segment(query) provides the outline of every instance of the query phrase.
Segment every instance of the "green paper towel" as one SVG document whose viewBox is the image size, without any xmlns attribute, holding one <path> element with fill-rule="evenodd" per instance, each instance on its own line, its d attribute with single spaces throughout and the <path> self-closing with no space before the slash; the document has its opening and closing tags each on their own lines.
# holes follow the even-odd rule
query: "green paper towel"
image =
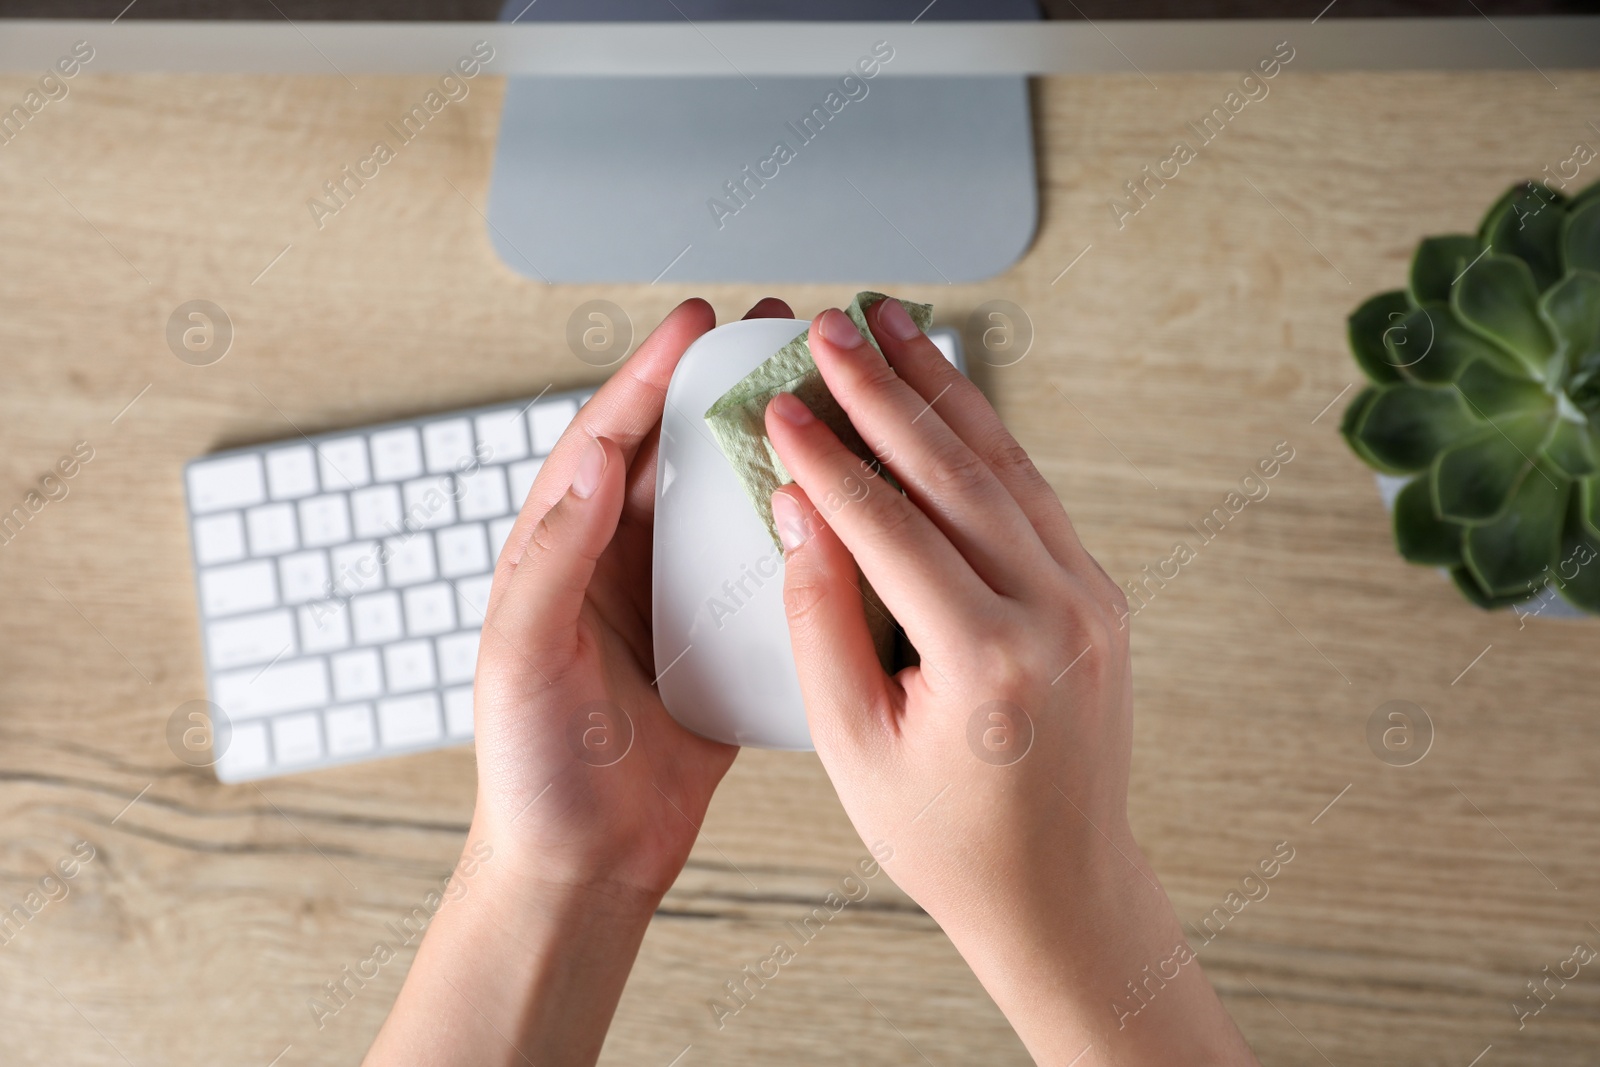
<svg viewBox="0 0 1600 1067">
<path fill-rule="evenodd" d="M 770 499 L 774 490 L 793 481 L 766 435 L 764 417 L 767 405 L 778 392 L 791 392 L 837 434 L 843 444 L 865 462 L 877 466 L 877 460 L 828 389 L 810 354 L 806 331 L 802 332 L 725 393 L 703 416 L 719 446 L 733 468 L 775 545 L 781 546 L 771 511 Z M 882 663 L 890 670 L 893 646 L 893 621 L 875 593 L 863 577 L 862 592 L 868 603 L 867 619 Z M 863 290 L 844 311 L 881 357 L 881 350 L 866 323 L 865 310 L 888 296 Z M 931 305 L 900 301 L 912 319 L 924 332 L 931 326 Z"/>
<path fill-rule="evenodd" d="M 792 480 L 766 436 L 764 418 L 767 405 L 778 392 L 791 392 L 836 433 L 845 446 L 867 463 L 877 461 L 827 387 L 812 359 L 805 331 L 799 334 L 724 394 L 703 416 L 776 546 L 781 545 L 771 513 L 770 494 Z M 873 292 L 860 292 L 845 311 L 872 346 L 882 354 L 864 319 L 866 310 L 887 296 Z M 925 332 L 931 324 L 931 305 L 900 301 L 912 319 Z"/>
</svg>

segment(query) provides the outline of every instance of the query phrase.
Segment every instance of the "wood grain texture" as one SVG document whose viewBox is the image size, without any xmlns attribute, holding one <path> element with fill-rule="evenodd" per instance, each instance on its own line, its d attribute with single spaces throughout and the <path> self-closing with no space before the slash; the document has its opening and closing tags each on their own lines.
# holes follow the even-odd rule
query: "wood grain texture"
<svg viewBox="0 0 1600 1067">
<path fill-rule="evenodd" d="M 1520 1032 L 1512 1003 L 1580 942 L 1600 943 L 1600 797 L 1596 796 L 1595 624 L 1518 620 L 1469 609 L 1440 577 L 1396 558 L 1372 480 L 1335 433 L 1356 372 L 1343 346 L 1343 318 L 1359 299 L 1399 283 L 1419 236 L 1467 229 L 1505 186 L 1600 140 L 1600 76 L 1548 71 L 1489 75 L 1300 75 L 1290 67 L 1120 230 L 1108 203 L 1236 84 L 1227 76 L 1057 78 L 1037 83 L 1042 227 L 1025 259 L 991 283 L 907 292 L 956 326 L 987 299 L 1024 307 L 1038 335 L 1025 360 L 974 374 L 1062 497 L 1087 545 L 1120 581 L 1165 558 L 1280 441 L 1295 451 L 1279 474 L 1133 620 L 1137 719 L 1131 811 L 1136 831 L 1185 921 L 1198 925 L 1281 840 L 1295 857 L 1198 955 L 1265 1064 L 1440 1065 L 1522 1063 L 1591 1064 L 1600 1035 L 1600 974 L 1587 968 Z M 588 298 L 613 299 L 645 330 L 691 290 L 672 285 L 543 287 L 496 261 L 481 219 L 502 86 L 483 79 L 319 232 L 304 203 L 425 88 L 420 79 L 260 78 L 83 78 L 1 150 L 0 511 L 82 439 L 96 456 L 0 555 L 0 906 L 18 902 L 81 839 L 97 857 L 0 952 L 8 1063 L 355 1063 L 383 1019 L 411 956 L 408 949 L 319 1028 L 306 1002 L 420 902 L 461 849 L 474 791 L 473 755 L 464 749 L 229 788 L 175 761 L 164 739 L 169 714 L 204 693 L 179 475 L 181 462 L 212 449 L 595 382 L 563 342 L 568 313 Z M 936 926 L 882 877 L 719 1031 L 707 1006 L 865 855 L 814 757 L 747 751 L 721 788 L 689 867 L 653 924 L 605 1050 L 607 1064 L 707 1063 L 1025 1064 L 1022 1047 Z M 162 340 L 172 308 L 194 297 L 221 303 L 238 329 L 228 358 L 206 369 L 180 364 Z M 1368 716 L 1391 698 L 1425 706 L 1437 732 L 1427 758 L 1407 769 L 1384 765 L 1366 746 Z M 696 290 L 733 318 L 765 292 L 727 285 Z M 801 285 L 781 293 L 805 316 L 851 293 Z M 0 100 L 20 98 L 29 80 L 7 77 Z"/>
</svg>

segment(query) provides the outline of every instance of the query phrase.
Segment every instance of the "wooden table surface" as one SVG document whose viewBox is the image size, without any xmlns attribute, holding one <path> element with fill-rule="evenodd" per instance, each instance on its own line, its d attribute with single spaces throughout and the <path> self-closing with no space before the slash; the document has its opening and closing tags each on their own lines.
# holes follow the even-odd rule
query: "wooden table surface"
<svg viewBox="0 0 1600 1067">
<path fill-rule="evenodd" d="M 1520 1029 L 1515 1004 L 1582 944 L 1600 946 L 1600 718 L 1594 684 L 1597 625 L 1481 614 L 1438 576 L 1396 557 L 1369 471 L 1347 452 L 1335 429 L 1357 373 L 1344 347 L 1346 313 L 1367 294 L 1401 284 L 1411 248 L 1422 234 L 1466 230 L 1512 181 L 1571 157 L 1575 142 L 1600 145 L 1600 75 L 1529 71 L 1477 75 L 1301 75 L 1291 67 L 1119 231 L 1108 203 L 1237 83 L 1237 77 L 1157 75 L 1051 79 L 1036 84 L 1043 217 L 1036 242 L 1007 274 L 983 284 L 920 288 L 942 324 L 961 324 L 984 301 L 1005 298 L 1026 309 L 1038 336 L 1022 362 L 973 371 L 1063 499 L 1089 548 L 1120 581 L 1165 558 L 1281 441 L 1294 458 L 1134 619 L 1137 726 L 1130 812 L 1137 833 L 1181 914 L 1192 925 L 1247 888 L 1259 896 L 1212 939 L 1199 957 L 1265 1064 L 1593 1064 L 1600 1043 L 1600 964 L 1546 995 L 1550 1003 Z M 599 374 L 567 351 L 568 315 L 598 296 L 624 307 L 640 331 L 698 292 L 725 320 L 765 293 L 743 286 L 547 286 L 518 277 L 495 259 L 481 217 L 503 85 L 484 78 L 319 232 L 303 204 L 389 118 L 413 102 L 426 79 L 81 77 L 0 152 L 0 512 L 16 504 L 77 441 L 95 456 L 0 554 L 0 907 L 21 903 L 74 847 L 94 856 L 0 951 L 6 1062 L 283 1065 L 356 1062 L 387 1012 L 411 957 L 408 950 L 320 1025 L 307 1003 L 420 902 L 459 853 L 475 792 L 470 748 L 235 786 L 177 762 L 165 741 L 172 711 L 204 693 L 179 467 L 206 450 L 593 383 Z M 939 930 L 883 877 L 719 1031 L 707 1006 L 865 855 L 814 756 L 744 752 L 712 804 L 705 832 L 650 930 L 603 1055 L 605 1063 L 1013 1063 L 1028 1061 L 1013 1033 Z M 233 319 L 234 348 L 220 364 L 193 368 L 175 359 L 163 340 L 166 319 L 180 302 L 209 298 Z M 1426 758 L 1408 768 L 1387 765 L 1368 747 L 1367 723 L 1391 699 L 1425 708 L 1435 731 Z M 846 287 L 797 286 L 780 293 L 805 317 L 850 297 Z M 1277 848 L 1294 850 L 1266 894 L 1242 880 Z M 30 79 L 0 78 L 0 102 L 22 98 Z"/>
</svg>

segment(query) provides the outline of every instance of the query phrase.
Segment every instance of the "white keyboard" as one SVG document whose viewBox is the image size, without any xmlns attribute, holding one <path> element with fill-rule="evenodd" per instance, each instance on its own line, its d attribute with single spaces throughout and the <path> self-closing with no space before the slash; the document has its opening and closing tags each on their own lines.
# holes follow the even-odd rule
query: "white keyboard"
<svg viewBox="0 0 1600 1067">
<path fill-rule="evenodd" d="M 219 453 L 190 461 L 184 472 L 210 701 L 223 713 L 213 725 L 216 775 L 229 783 L 465 743 L 473 737 L 472 683 L 483 616 L 497 556 L 544 458 L 592 390 L 581 391 Z"/>
</svg>

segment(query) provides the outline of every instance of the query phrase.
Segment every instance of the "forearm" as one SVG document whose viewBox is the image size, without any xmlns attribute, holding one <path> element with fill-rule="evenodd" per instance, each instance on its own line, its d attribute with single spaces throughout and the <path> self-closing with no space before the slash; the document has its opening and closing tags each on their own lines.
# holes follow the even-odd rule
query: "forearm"
<svg viewBox="0 0 1600 1067">
<path fill-rule="evenodd" d="M 611 1019 L 657 901 L 635 891 L 606 886 L 557 884 L 541 881 L 535 861 L 515 854 L 514 846 L 496 844 L 494 860 L 484 864 L 465 894 L 442 905 L 431 923 L 396 1003 L 365 1061 L 369 1066 L 410 1064 L 519 1065 L 528 1063 L 591 1064 L 597 1060 Z"/>
<path fill-rule="evenodd" d="M 1033 886 L 977 920 L 954 918 L 946 930 L 1038 1063 L 1052 1067 L 1067 1067 L 1092 1046 L 1095 1054 L 1080 1061 L 1100 1065 L 1163 1065 L 1175 1063 L 1256 1067 L 1256 1060 L 1202 972 L 1169 901 L 1130 836 L 1087 863 L 1064 860 L 1040 865 L 1073 869 L 1043 871 Z"/>
</svg>

